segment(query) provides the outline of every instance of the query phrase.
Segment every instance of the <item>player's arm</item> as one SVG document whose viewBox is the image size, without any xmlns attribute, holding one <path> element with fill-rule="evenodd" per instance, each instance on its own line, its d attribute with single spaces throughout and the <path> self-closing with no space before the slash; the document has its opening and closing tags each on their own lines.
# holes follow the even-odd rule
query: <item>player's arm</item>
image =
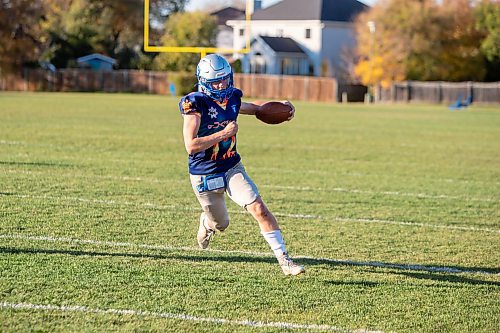
<svg viewBox="0 0 500 333">
<path fill-rule="evenodd" d="M 183 123 L 183 134 L 185 146 L 188 154 L 193 154 L 207 149 L 219 142 L 236 134 L 238 130 L 238 125 L 234 121 L 228 124 L 223 130 L 205 137 L 196 137 L 201 123 L 201 115 L 195 112 L 191 112 L 183 115 L 184 122 Z"/>
<path fill-rule="evenodd" d="M 260 105 L 252 103 L 242 102 L 241 101 L 240 113 L 242 114 L 251 115 L 255 115 L 255 114 L 260 107 Z"/>
<path fill-rule="evenodd" d="M 255 114 L 259 109 L 261 104 L 241 102 L 240 113 L 242 114 L 251 115 L 255 115 Z M 291 102 L 287 100 L 283 100 L 279 102 L 289 105 L 291 107 L 289 120 L 290 120 L 294 117 L 295 109 L 295 108 Z"/>
</svg>

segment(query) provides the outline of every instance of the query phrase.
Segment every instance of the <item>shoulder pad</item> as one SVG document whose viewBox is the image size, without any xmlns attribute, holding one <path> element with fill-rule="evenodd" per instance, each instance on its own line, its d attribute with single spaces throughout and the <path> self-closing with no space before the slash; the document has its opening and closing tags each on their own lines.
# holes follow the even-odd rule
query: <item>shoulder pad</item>
<svg viewBox="0 0 500 333">
<path fill-rule="evenodd" d="M 181 114 L 186 114 L 191 112 L 195 112 L 202 113 L 202 111 L 200 107 L 203 103 L 202 101 L 203 97 L 203 94 L 198 92 L 193 92 L 183 97 L 182 97 L 179 103 L 179 107 Z"/>
<path fill-rule="evenodd" d="M 243 93 L 240 89 L 234 88 L 233 95 L 239 98 L 241 98 L 243 95 Z"/>
</svg>

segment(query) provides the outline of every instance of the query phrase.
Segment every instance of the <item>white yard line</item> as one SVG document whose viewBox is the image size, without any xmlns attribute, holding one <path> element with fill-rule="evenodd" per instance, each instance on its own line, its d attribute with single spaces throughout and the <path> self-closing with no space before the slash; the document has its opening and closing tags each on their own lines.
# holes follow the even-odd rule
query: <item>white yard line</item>
<svg viewBox="0 0 500 333">
<path fill-rule="evenodd" d="M 461 196 L 441 194 L 434 194 L 418 193 L 394 191 L 375 191 L 336 187 L 325 187 L 292 186 L 270 185 L 263 184 L 258 187 L 281 190 L 304 191 L 313 191 L 347 193 L 395 196 L 406 197 L 410 197 L 426 199 L 462 200 L 465 201 L 493 202 L 500 202 L 500 200 L 495 198 L 490 198 L 466 196 Z M 93 176 L 93 178 L 114 180 L 121 181 L 132 181 L 152 183 L 165 183 L 171 184 L 172 180 L 163 180 L 155 178 L 134 177 L 104 176 Z M 10 173 L 30 174 L 31 173 L 21 170 L 18 172 L 15 170 L 6 170 Z M 174 183 L 185 184 L 189 186 L 187 181 L 182 180 L 178 180 Z M 446 178 L 445 182 L 451 182 L 452 180 Z M 493 184 L 500 185 L 500 182 L 490 183 Z"/>
<path fill-rule="evenodd" d="M 26 145 L 26 142 L 18 141 L 1 140 L 0 139 L 0 144 L 7 145 Z"/>
<path fill-rule="evenodd" d="M 382 195 L 399 196 L 420 198 L 429 199 L 449 199 L 471 201 L 494 202 L 499 202 L 499 200 L 490 198 L 466 197 L 461 196 L 439 195 L 431 195 L 423 193 L 413 193 L 394 191 L 377 191 L 363 190 L 343 188 L 334 187 L 330 188 L 312 187 L 285 186 L 273 185 L 263 185 L 262 187 L 274 189 L 278 189 L 298 191 L 316 191 L 335 192 L 354 193 L 376 195 Z"/>
<path fill-rule="evenodd" d="M 277 167 L 275 168 L 254 166 L 250 166 L 247 170 L 257 170 L 270 172 L 298 174 L 310 174 L 331 175 L 333 171 L 329 170 L 305 169 L 299 171 L 296 169 L 288 169 Z M 452 183 L 465 183 L 469 184 L 473 183 L 493 185 L 500 185 L 500 181 L 489 181 L 487 182 L 478 180 L 446 178 L 436 177 L 438 178 L 430 178 L 425 180 L 431 180 Z M 342 171 L 335 174 L 346 175 L 363 177 L 366 176 L 374 176 L 371 174 L 360 172 L 342 172 Z M 403 175 L 395 175 L 395 177 L 409 179 L 422 179 L 422 177 Z"/>
<path fill-rule="evenodd" d="M 240 320 L 234 320 L 222 318 L 203 317 L 199 317 L 187 314 L 179 314 L 163 312 L 156 312 L 127 309 L 102 309 L 90 308 L 85 306 L 75 305 L 71 306 L 45 305 L 25 303 L 20 303 L 0 302 L 0 308 L 6 309 L 19 310 L 51 311 L 58 312 L 75 312 L 105 315 L 117 315 L 141 317 L 150 317 L 197 322 L 206 322 L 215 324 L 244 326 L 256 328 L 265 328 L 269 327 L 290 330 L 290 329 L 307 330 L 314 330 L 340 332 L 367 333 L 384 333 L 381 331 L 373 331 L 365 329 L 359 329 L 351 330 L 334 326 L 313 324 L 302 324 L 282 322 L 269 322 L 255 321 L 246 319 Z"/>
<path fill-rule="evenodd" d="M 193 209 L 187 209 L 177 205 L 158 205 L 150 203 L 143 203 L 139 204 L 134 202 L 122 201 L 110 200 L 90 199 L 77 197 L 73 197 L 63 196 L 59 197 L 47 195 L 21 195 L 15 194 L 13 195 L 8 195 L 8 197 L 13 197 L 25 199 L 44 199 L 56 201 L 61 201 L 59 200 L 68 201 L 72 201 L 88 203 L 101 204 L 110 205 L 137 206 L 156 209 L 172 209 L 195 210 Z"/>
<path fill-rule="evenodd" d="M 371 223 L 388 224 L 413 227 L 432 228 L 467 231 L 491 233 L 495 233 L 500 234 L 500 230 L 496 229 L 483 228 L 464 226 L 442 225 L 408 221 L 400 221 L 364 218 L 352 218 L 320 216 L 321 215 L 294 214 L 278 212 L 272 213 L 278 217 L 283 217 L 301 219 L 314 219 L 328 221 L 362 223 Z M 193 207 L 180 205 L 160 205 L 152 203 L 139 203 L 123 201 L 91 199 L 76 197 L 58 197 L 46 195 L 24 195 L 14 194 L 5 196 L 26 199 L 44 199 L 58 201 L 63 200 L 72 201 L 95 204 L 116 205 L 142 207 L 152 209 L 166 210 L 173 209 L 195 212 L 201 210 L 197 207 Z M 249 214 L 244 210 L 228 210 L 232 214 Z"/>
<path fill-rule="evenodd" d="M 64 237 L 40 236 L 12 234 L 2 234 L 0 239 L 14 239 L 32 241 L 48 242 L 91 245 L 128 248 L 141 248 L 153 250 L 176 251 L 210 252 L 228 254 L 240 254 L 261 257 L 273 257 L 272 253 L 264 252 L 237 250 L 229 250 L 207 249 L 202 251 L 198 248 L 192 247 L 185 247 L 158 245 L 139 244 L 127 242 L 101 241 L 95 240 L 86 240 Z M 341 265 L 374 267 L 379 268 L 388 268 L 412 271 L 422 271 L 442 273 L 452 273 L 459 274 L 464 273 L 488 275 L 500 275 L 496 273 L 476 270 L 470 270 L 441 266 L 440 267 L 411 264 L 396 264 L 373 261 L 366 262 L 318 257 L 295 255 L 294 258 L 301 259 L 314 260 L 322 262 L 329 262 Z"/>
</svg>

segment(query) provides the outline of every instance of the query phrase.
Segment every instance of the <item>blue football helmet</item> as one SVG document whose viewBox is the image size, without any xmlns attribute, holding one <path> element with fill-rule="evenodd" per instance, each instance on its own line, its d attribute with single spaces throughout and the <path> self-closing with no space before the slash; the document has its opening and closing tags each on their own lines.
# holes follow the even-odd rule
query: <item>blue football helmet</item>
<svg viewBox="0 0 500 333">
<path fill-rule="evenodd" d="M 231 66 L 225 58 L 216 54 L 211 54 L 202 58 L 198 64 L 196 74 L 198 81 L 198 90 L 202 92 L 215 100 L 222 102 L 227 99 L 230 98 L 234 90 L 233 83 L 233 72 Z M 217 89 L 213 87 L 213 83 L 228 79 L 227 86 L 225 89 Z"/>
</svg>

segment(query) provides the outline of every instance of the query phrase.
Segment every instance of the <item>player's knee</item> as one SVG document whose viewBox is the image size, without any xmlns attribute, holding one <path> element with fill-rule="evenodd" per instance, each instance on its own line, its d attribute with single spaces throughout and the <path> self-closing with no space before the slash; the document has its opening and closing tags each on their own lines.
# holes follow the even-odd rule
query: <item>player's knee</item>
<svg viewBox="0 0 500 333">
<path fill-rule="evenodd" d="M 228 227 L 230 222 L 229 219 L 224 219 L 226 220 L 218 221 L 218 222 L 215 226 L 215 227 L 217 230 L 222 232 L 223 231 Z"/>
<path fill-rule="evenodd" d="M 218 231 L 224 231 L 228 227 L 230 222 L 227 213 L 226 209 L 213 205 L 210 205 L 203 207 L 205 213 L 208 220 L 209 227 Z"/>
<path fill-rule="evenodd" d="M 213 228 L 218 231 L 223 231 L 228 227 L 230 222 L 228 218 L 221 217 L 219 218 L 215 218 L 212 220 L 213 224 Z"/>
<path fill-rule="evenodd" d="M 269 217 L 270 213 L 270 212 L 266 206 L 262 201 L 259 200 L 255 202 L 252 208 L 253 208 L 253 212 L 256 218 L 257 217 L 259 219 L 265 219 Z"/>
</svg>

